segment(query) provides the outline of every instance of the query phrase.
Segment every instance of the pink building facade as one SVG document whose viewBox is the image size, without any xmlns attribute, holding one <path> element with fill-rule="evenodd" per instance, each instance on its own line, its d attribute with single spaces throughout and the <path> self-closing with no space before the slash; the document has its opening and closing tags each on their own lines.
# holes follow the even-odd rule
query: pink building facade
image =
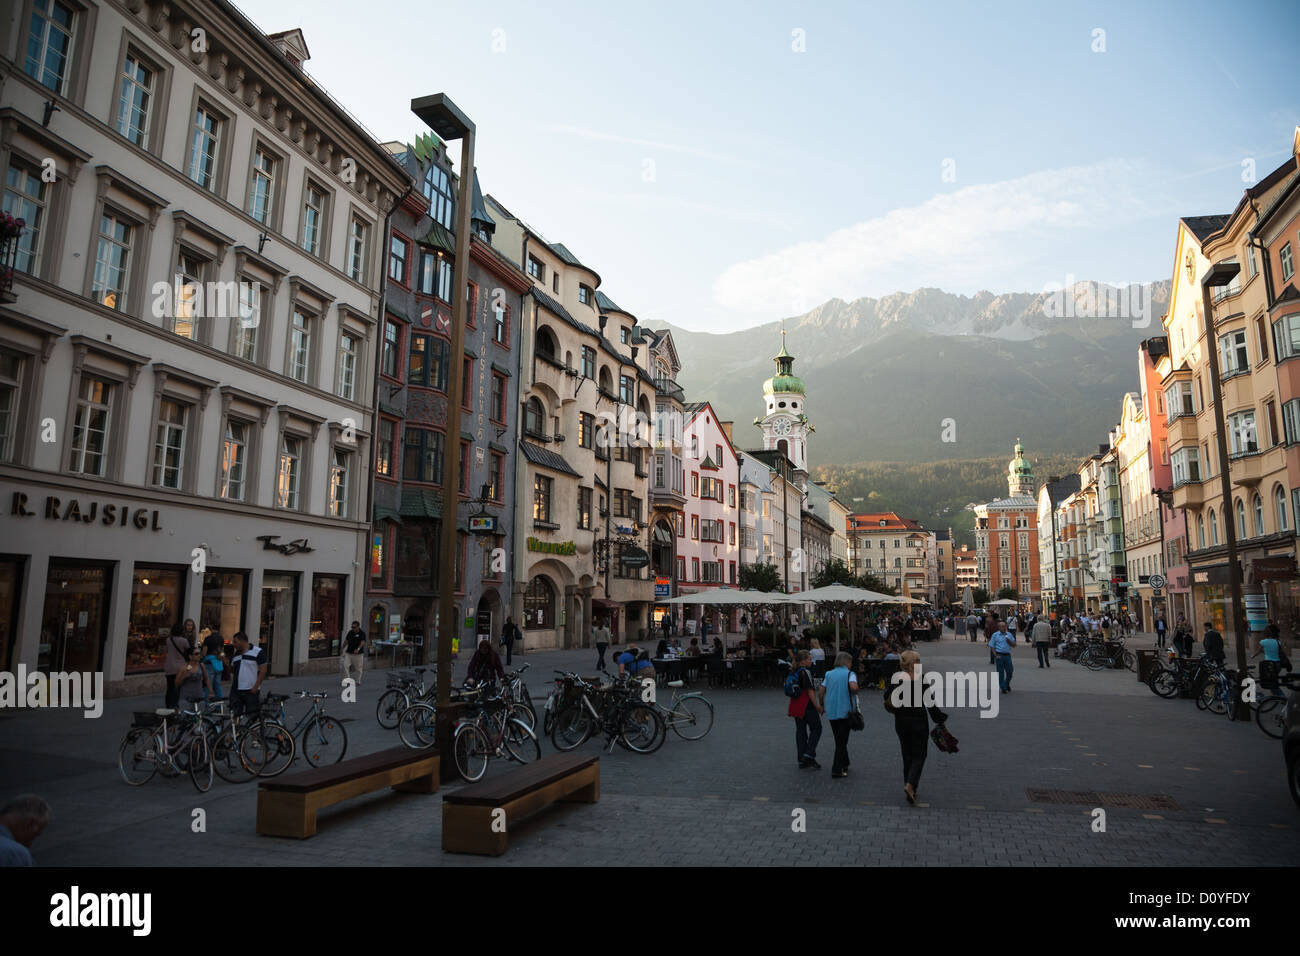
<svg viewBox="0 0 1300 956">
<path fill-rule="evenodd" d="M 1150 443 L 1147 457 L 1151 472 L 1151 487 L 1156 493 L 1163 533 L 1162 565 L 1166 582 L 1162 597 L 1151 597 L 1151 606 L 1156 613 L 1163 611 L 1170 633 L 1181 615 L 1191 624 L 1194 612 L 1191 596 L 1189 569 L 1186 556 L 1188 549 L 1186 513 L 1167 504 L 1168 494 L 1161 500 L 1161 492 L 1170 492 L 1174 483 L 1168 444 L 1168 425 L 1173 415 L 1179 414 L 1179 408 L 1168 408 L 1162 382 L 1169 365 L 1168 339 L 1164 335 L 1141 341 L 1139 348 L 1139 377 L 1142 400 L 1150 430 Z M 1143 619 L 1143 628 L 1154 631 L 1154 618 L 1148 614 Z"/>
</svg>

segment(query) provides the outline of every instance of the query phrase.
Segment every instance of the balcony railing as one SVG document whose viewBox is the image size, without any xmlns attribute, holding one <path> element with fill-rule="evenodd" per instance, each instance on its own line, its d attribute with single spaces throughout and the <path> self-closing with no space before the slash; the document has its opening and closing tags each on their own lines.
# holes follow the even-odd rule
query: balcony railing
<svg viewBox="0 0 1300 956">
<path fill-rule="evenodd" d="M 679 402 L 684 402 L 684 392 L 676 383 L 669 379 L 665 378 L 655 378 L 655 390 L 657 394 L 673 399 Z"/>
</svg>

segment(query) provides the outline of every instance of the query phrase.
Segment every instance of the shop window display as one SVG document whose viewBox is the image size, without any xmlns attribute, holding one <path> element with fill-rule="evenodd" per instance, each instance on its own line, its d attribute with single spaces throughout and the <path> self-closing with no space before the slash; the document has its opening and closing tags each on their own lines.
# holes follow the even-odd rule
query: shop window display
<svg viewBox="0 0 1300 956">
<path fill-rule="evenodd" d="M 181 623 L 183 605 L 185 574 L 179 569 L 137 567 L 134 571 L 125 668 L 126 674 L 161 671 L 166 653 L 165 642 L 173 627 Z"/>
</svg>

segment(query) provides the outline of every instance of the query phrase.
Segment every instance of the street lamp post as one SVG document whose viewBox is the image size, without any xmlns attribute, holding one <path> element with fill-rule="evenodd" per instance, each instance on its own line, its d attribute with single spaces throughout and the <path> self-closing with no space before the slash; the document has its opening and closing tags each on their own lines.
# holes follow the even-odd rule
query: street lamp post
<svg viewBox="0 0 1300 956">
<path fill-rule="evenodd" d="M 1214 333 L 1213 307 L 1211 289 L 1228 285 L 1241 269 L 1236 262 L 1221 262 L 1213 265 L 1202 278 L 1202 301 L 1210 372 L 1212 397 L 1220 471 L 1220 482 L 1226 541 L 1237 664 L 1237 685 L 1235 689 L 1235 700 L 1240 703 L 1242 684 L 1247 674 L 1246 643 L 1246 627 L 1242 589 L 1242 575 L 1238 559 L 1235 520 L 1235 511 L 1232 506 L 1228 443 L 1222 405 L 1217 343 Z M 1236 712 L 1239 719 L 1249 719 L 1249 710 L 1238 706 Z"/>
<path fill-rule="evenodd" d="M 444 92 L 411 100 L 411 111 L 445 141 L 460 139 L 462 144 L 457 203 L 456 236 L 449 371 L 448 406 L 442 482 L 438 584 L 437 704 L 439 713 L 439 742 L 443 743 L 443 729 L 450 730 L 450 721 L 445 719 L 450 704 L 452 638 L 458 626 L 453 614 L 455 566 L 458 554 L 457 513 L 460 466 L 461 403 L 463 388 L 463 365 L 474 168 L 475 125 Z"/>
</svg>

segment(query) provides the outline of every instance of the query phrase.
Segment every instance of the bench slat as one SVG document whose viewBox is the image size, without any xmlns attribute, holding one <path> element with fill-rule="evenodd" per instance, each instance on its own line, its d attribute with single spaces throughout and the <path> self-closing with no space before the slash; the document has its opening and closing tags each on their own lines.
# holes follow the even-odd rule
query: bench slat
<svg viewBox="0 0 1300 956">
<path fill-rule="evenodd" d="M 421 761 L 438 754 L 436 749 L 416 750 L 402 746 L 355 758 L 349 759 L 336 764 L 259 781 L 259 789 L 298 793 L 307 793 L 317 790 Z"/>
<path fill-rule="evenodd" d="M 533 790 L 545 787 L 599 761 L 599 756 L 557 754 L 544 757 L 539 761 L 514 769 L 501 777 L 472 784 L 453 793 L 444 794 L 443 803 L 468 806 L 485 806 L 496 807 L 513 801 Z"/>
</svg>

